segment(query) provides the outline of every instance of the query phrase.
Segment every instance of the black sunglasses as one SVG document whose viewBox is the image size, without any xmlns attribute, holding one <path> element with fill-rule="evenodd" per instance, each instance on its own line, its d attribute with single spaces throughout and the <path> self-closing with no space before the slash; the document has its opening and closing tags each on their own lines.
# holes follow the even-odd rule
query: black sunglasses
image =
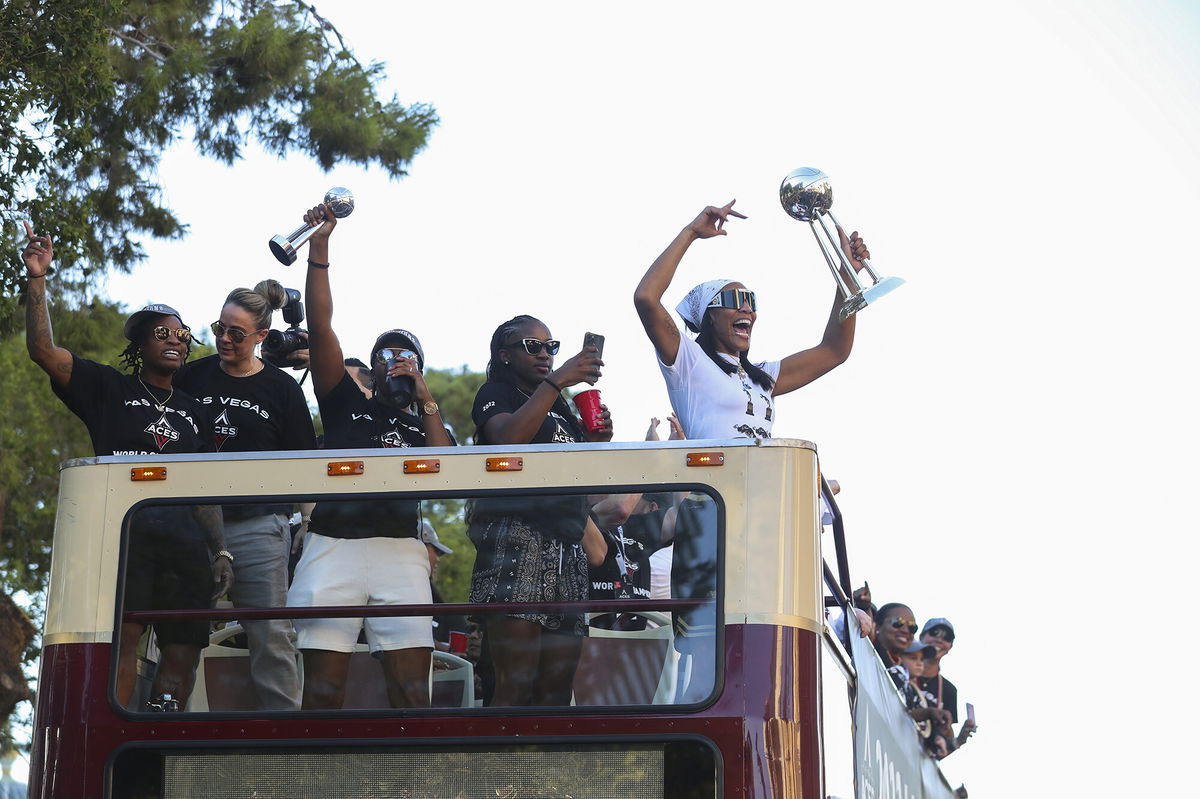
<svg viewBox="0 0 1200 799">
<path fill-rule="evenodd" d="M 509 345 L 505 348 L 512 348 L 518 343 L 522 344 L 526 352 L 531 355 L 536 355 L 540 353 L 544 347 L 549 355 L 555 355 L 559 351 L 560 341 L 551 339 L 544 342 L 535 338 L 524 338 L 517 342 Z"/>
<path fill-rule="evenodd" d="M 160 325 L 152 328 L 151 332 L 158 341 L 165 341 L 173 334 L 183 342 L 189 342 L 191 339 L 191 330 L 185 326 L 180 328 L 170 328 Z"/>
<path fill-rule="evenodd" d="M 924 634 L 945 641 L 952 644 L 954 640 L 954 634 L 944 627 L 933 627 L 925 632 Z"/>
<path fill-rule="evenodd" d="M 747 303 L 752 311 L 757 311 L 755 292 L 747 289 L 727 289 L 719 292 L 710 302 L 708 307 L 718 307 L 737 310 Z"/>
<path fill-rule="evenodd" d="M 216 339 L 221 339 L 227 334 L 233 343 L 240 344 L 251 334 L 236 328 L 227 327 L 219 321 L 211 323 L 210 327 Z"/>
</svg>

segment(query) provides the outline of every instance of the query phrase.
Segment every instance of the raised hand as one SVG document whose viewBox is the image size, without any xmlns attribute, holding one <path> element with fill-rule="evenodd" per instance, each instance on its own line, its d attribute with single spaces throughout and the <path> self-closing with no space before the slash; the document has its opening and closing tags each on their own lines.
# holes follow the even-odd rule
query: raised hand
<svg viewBox="0 0 1200 799">
<path fill-rule="evenodd" d="M 603 362 L 599 357 L 599 351 L 597 347 L 589 345 L 579 353 L 568 360 L 550 375 L 550 380 L 561 389 L 565 389 L 583 382 L 593 385 L 600 378 Z"/>
<path fill-rule="evenodd" d="M 50 236 L 35 235 L 33 229 L 26 220 L 24 224 L 29 242 L 22 252 L 22 257 L 26 267 L 27 273 L 30 278 L 37 278 L 45 276 L 53 259 L 53 248 Z"/>
<path fill-rule="evenodd" d="M 326 204 L 322 204 L 311 209 L 304 214 L 304 222 L 311 226 L 320 225 L 319 229 L 312 235 L 311 239 L 328 239 L 338 221 Z"/>
<path fill-rule="evenodd" d="M 697 237 L 702 239 L 720 235 L 727 235 L 724 226 L 730 216 L 742 219 L 748 218 L 732 208 L 737 200 L 733 200 L 721 207 L 708 206 L 687 226 Z"/>
<path fill-rule="evenodd" d="M 842 251 L 850 261 L 856 271 L 863 269 L 863 260 L 869 260 L 870 254 L 865 243 L 859 236 L 858 231 L 853 231 L 848 238 L 843 229 L 838 225 L 837 230 Z"/>
</svg>

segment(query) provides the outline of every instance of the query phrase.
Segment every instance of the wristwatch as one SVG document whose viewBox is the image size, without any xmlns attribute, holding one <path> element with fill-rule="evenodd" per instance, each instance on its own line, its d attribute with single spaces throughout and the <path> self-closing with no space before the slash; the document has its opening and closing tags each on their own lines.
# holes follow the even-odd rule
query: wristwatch
<svg viewBox="0 0 1200 799">
<path fill-rule="evenodd" d="M 423 415 L 430 416 L 439 413 L 439 407 L 437 403 L 433 401 L 428 401 L 423 404 L 422 409 Z"/>
</svg>

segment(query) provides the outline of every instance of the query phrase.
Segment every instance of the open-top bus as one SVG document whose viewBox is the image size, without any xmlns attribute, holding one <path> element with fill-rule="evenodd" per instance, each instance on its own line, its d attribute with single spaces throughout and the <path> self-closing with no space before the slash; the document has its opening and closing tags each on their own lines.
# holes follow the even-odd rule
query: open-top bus
<svg viewBox="0 0 1200 799">
<path fill-rule="evenodd" d="M 840 517 L 823 533 L 820 505 L 823 484 L 814 445 L 795 440 L 569 445 L 202 455 L 150 461 L 124 456 L 85 458 L 63 464 L 36 716 L 30 795 L 38 798 L 321 797 L 571 797 L 575 799 L 647 797 L 951 797 L 935 763 L 922 754 L 912 725 L 873 653 L 852 632 L 839 641 L 827 623 L 827 607 L 846 608 L 849 584 Z M 237 645 L 239 619 L 463 613 L 477 618 L 514 609 L 448 597 L 446 605 L 134 611 L 122 607 L 133 519 L 163 506 L 409 500 L 445 524 L 462 524 L 480 499 L 536 504 L 567 496 L 598 497 L 670 491 L 679 504 L 676 549 L 671 598 L 598 601 L 548 607 L 598 616 L 617 613 L 642 617 L 636 629 L 589 628 L 568 704 L 552 707 L 493 707 L 476 694 L 476 671 L 488 668 L 480 659 L 436 652 L 429 709 L 391 709 L 378 668 L 366 650 L 354 653 L 346 702 L 342 710 L 255 711 L 246 650 Z M 119 704 L 114 683 L 122 623 L 198 616 L 214 625 L 191 696 L 179 713 L 150 713 L 144 702 L 157 651 L 149 635 L 140 644 L 139 695 Z M 827 566 L 822 549 L 837 553 Z"/>
</svg>

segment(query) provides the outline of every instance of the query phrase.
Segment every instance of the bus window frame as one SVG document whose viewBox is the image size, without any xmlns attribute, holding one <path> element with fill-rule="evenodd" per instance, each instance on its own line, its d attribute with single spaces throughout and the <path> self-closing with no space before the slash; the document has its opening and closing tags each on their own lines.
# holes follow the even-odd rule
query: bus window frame
<svg viewBox="0 0 1200 799">
<path fill-rule="evenodd" d="M 327 501 L 387 499 L 395 500 L 480 499 L 492 497 L 613 495 L 636 493 L 704 493 L 717 504 L 717 560 L 715 608 L 715 659 L 712 691 L 702 701 L 686 704 L 595 706 L 559 706 L 444 708 L 396 708 L 317 710 L 181 711 L 170 715 L 188 719 L 243 720 L 252 714 L 254 718 L 279 719 L 342 717 L 360 718 L 431 717 L 458 715 L 503 716 L 600 714 L 607 715 L 635 715 L 650 712 L 692 713 L 704 710 L 719 701 L 725 689 L 725 584 L 727 509 L 724 499 L 716 487 L 704 482 L 681 482 L 665 484 L 613 484 L 577 486 L 472 489 L 470 493 L 458 490 L 408 491 L 265 495 L 148 497 L 127 507 L 121 520 L 120 547 L 114 599 L 114 640 L 111 653 L 107 695 L 110 707 L 118 716 L 133 721 L 150 722 L 163 720 L 162 713 L 125 708 L 117 701 L 116 686 L 127 574 L 131 517 L 141 508 L 154 507 L 254 504 L 292 504 Z"/>
</svg>

